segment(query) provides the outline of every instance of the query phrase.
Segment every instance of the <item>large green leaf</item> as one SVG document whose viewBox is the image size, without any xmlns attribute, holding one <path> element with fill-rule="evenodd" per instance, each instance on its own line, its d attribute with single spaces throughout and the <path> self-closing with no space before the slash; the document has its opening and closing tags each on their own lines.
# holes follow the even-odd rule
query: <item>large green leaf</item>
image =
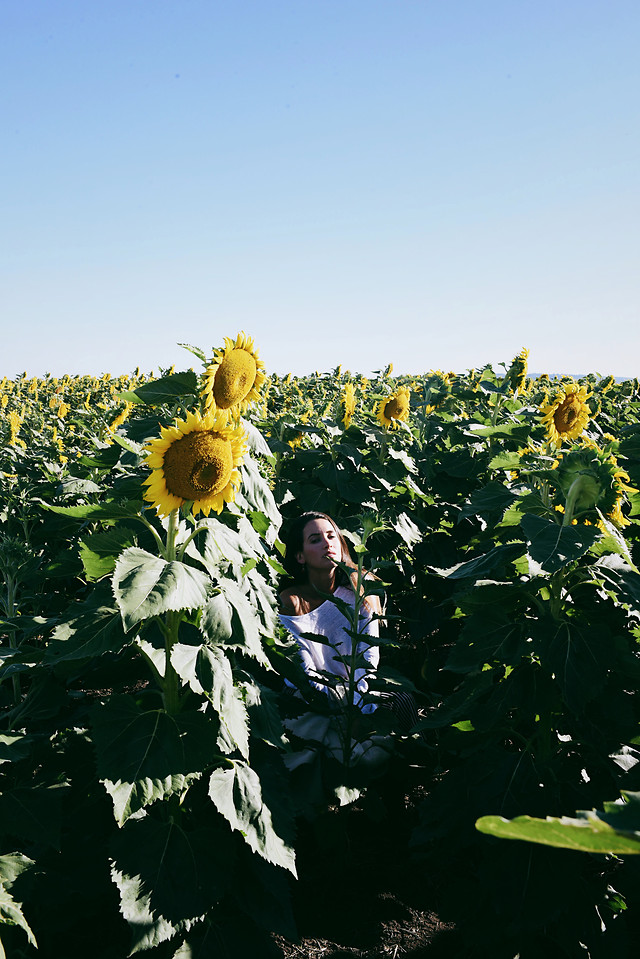
<svg viewBox="0 0 640 959">
<path fill-rule="evenodd" d="M 502 838 L 515 839 L 595 854 L 640 855 L 640 793 L 623 793 L 627 801 L 622 805 L 607 802 L 604 813 L 596 810 L 580 812 L 578 818 L 562 817 L 549 817 L 543 819 L 527 816 L 520 816 L 510 820 L 497 816 L 484 816 L 477 820 L 476 828 L 481 832 Z"/>
<path fill-rule="evenodd" d="M 87 579 L 91 581 L 95 581 L 113 572 L 118 555 L 126 548 L 134 545 L 133 533 L 124 527 L 115 527 L 103 533 L 97 533 L 87 536 L 80 545 L 80 555 Z"/>
<path fill-rule="evenodd" d="M 418 527 L 406 513 L 400 513 L 393 524 L 393 528 L 401 537 L 407 546 L 411 548 L 422 539 L 422 533 Z"/>
<path fill-rule="evenodd" d="M 82 660 L 103 655 L 108 652 L 118 652 L 128 641 L 123 629 L 122 620 L 117 608 L 110 604 L 111 597 L 109 591 L 106 587 L 94 590 L 84 602 L 70 609 L 71 616 L 56 627 L 45 653 L 44 662 L 51 665 L 70 660 Z"/>
<path fill-rule="evenodd" d="M 294 850 L 274 830 L 271 813 L 263 801 L 260 781 L 257 773 L 245 763 L 239 761 L 213 771 L 209 784 L 209 795 L 218 810 L 227 820 L 233 830 L 241 833 L 251 848 L 268 861 L 281 866 L 296 875 Z"/>
<path fill-rule="evenodd" d="M 21 873 L 35 865 L 31 859 L 19 853 L 8 854 L 0 857 L 0 923 L 18 926 L 26 933 L 29 943 L 37 949 L 37 943 L 34 935 L 23 913 L 21 904 L 15 901 L 9 891 L 14 881 Z M 0 955 L 4 952 L 0 940 Z"/>
<path fill-rule="evenodd" d="M 486 663 L 497 662 L 508 665 L 514 665 L 519 662 L 525 650 L 522 621 L 513 618 L 511 610 L 488 604 L 482 612 L 471 617 L 466 621 L 462 631 L 447 660 L 446 667 L 455 672 L 463 673 L 479 669 Z"/>
<path fill-rule="evenodd" d="M 187 546 L 187 554 L 193 559 L 204 567 L 211 576 L 218 577 L 221 571 L 225 571 L 231 566 L 239 572 L 249 554 L 243 540 L 236 531 L 217 519 L 211 517 L 198 523 L 201 531 L 197 534 L 197 538 Z"/>
<path fill-rule="evenodd" d="M 278 529 L 281 524 L 281 516 L 269 485 L 255 461 L 252 457 L 246 457 L 240 469 L 242 480 L 242 494 L 251 509 L 259 511 L 269 518 L 272 524 Z"/>
<path fill-rule="evenodd" d="M 33 745 L 36 741 L 35 737 L 17 733 L 10 733 L 8 734 L 0 734 L 0 765 L 6 762 L 15 762 L 27 757 L 31 753 Z"/>
<path fill-rule="evenodd" d="M 477 515 L 489 520 L 494 520 L 503 514 L 507 507 L 517 499 L 517 495 L 510 490 L 503 484 L 497 481 L 492 481 L 472 494 L 469 503 L 462 508 L 462 517 Z"/>
<path fill-rule="evenodd" d="M 247 760 L 249 753 L 249 738 L 248 717 L 241 690 L 234 685 L 231 665 L 223 649 L 219 646 L 191 646 L 176 644 L 172 651 L 171 660 L 177 673 L 199 695 L 205 694 L 212 704 L 220 720 L 221 731 L 227 735 L 218 736 L 217 744 L 224 753 L 230 753 L 236 747 Z"/>
<path fill-rule="evenodd" d="M 533 633 L 537 650 L 543 650 L 542 663 L 552 671 L 561 687 L 566 704 L 572 712 L 582 712 L 590 701 L 601 691 L 607 680 L 607 676 L 615 657 L 615 645 L 609 630 L 605 623 L 586 624 L 573 620 L 562 622 L 546 619 L 533 623 Z"/>
<path fill-rule="evenodd" d="M 498 454 L 492 458 L 489 464 L 489 468 L 492 470 L 514 470 L 519 468 L 521 464 L 521 456 L 516 452 L 507 451 Z"/>
<path fill-rule="evenodd" d="M 207 640 L 212 643 L 225 643 L 232 639 L 233 633 L 233 608 L 222 591 L 210 597 L 202 612 L 200 623 L 200 629 Z"/>
<path fill-rule="evenodd" d="M 232 644 L 241 646 L 250 655 L 263 665 L 268 668 L 269 662 L 263 649 L 261 635 L 262 625 L 257 612 L 237 583 L 230 579 L 221 579 L 219 585 L 233 611 L 232 620 L 233 630 Z"/>
<path fill-rule="evenodd" d="M 199 712 L 172 717 L 162 710 L 143 711 L 127 696 L 113 696 L 107 703 L 96 706 L 92 712 L 94 739 L 97 757 L 97 772 L 113 802 L 116 821 L 121 825 L 138 810 L 175 793 L 181 794 L 193 780 L 221 758 L 215 749 L 216 726 L 205 715 Z"/>
<path fill-rule="evenodd" d="M 466 562 L 457 565 L 447 570 L 443 570 L 434 568 L 433 571 L 449 579 L 463 579 L 467 578 L 476 580 L 488 577 L 503 569 L 505 565 L 512 562 L 523 554 L 525 547 L 523 543 L 510 543 L 496 546 L 489 552 Z"/>
<path fill-rule="evenodd" d="M 190 398 L 197 395 L 198 389 L 197 378 L 193 369 L 165 376 L 151 382 L 136 387 L 132 394 L 139 401 L 151 405 L 156 405 L 164 403 L 172 403 L 184 397 Z"/>
<path fill-rule="evenodd" d="M 46 503 L 40 504 L 46 509 L 55 513 L 79 519 L 87 519 L 93 521 L 108 521 L 139 516 L 141 510 L 144 504 L 142 498 L 141 499 L 123 502 L 108 501 L 101 504 L 89 504 L 64 507 Z"/>
<path fill-rule="evenodd" d="M 172 925 L 164 916 L 153 914 L 150 892 L 146 888 L 140 875 L 129 876 L 122 873 L 113 865 L 110 874 L 120 894 L 120 910 L 131 931 L 131 947 L 129 956 L 150 950 L 174 937 L 180 929 L 180 924 Z"/>
<path fill-rule="evenodd" d="M 640 609 L 640 575 L 626 561 L 622 556 L 613 554 L 599 559 L 595 565 L 598 577 L 605 581 L 609 587 L 613 588 L 619 602 L 628 604 L 631 608 Z"/>
<path fill-rule="evenodd" d="M 213 589 L 213 584 L 206 574 L 177 561 L 167 561 L 137 547 L 133 547 L 124 551 L 117 561 L 113 577 L 113 590 L 127 632 L 143 620 L 173 610 L 191 610 L 204 606 Z"/>
<path fill-rule="evenodd" d="M 3 834 L 19 838 L 45 846 L 51 846 L 60 849 L 60 832 L 62 821 L 62 805 L 64 798 L 70 787 L 65 783 L 59 783 L 48 787 L 37 787 L 29 786 L 6 789 L 0 795 L 0 820 Z"/>
<path fill-rule="evenodd" d="M 598 527 L 579 525 L 561 526 L 550 520 L 531 514 L 526 514 L 521 521 L 521 527 L 530 543 L 529 551 L 533 560 L 541 565 L 547 572 L 552 573 L 585 554 L 600 535 Z"/>
<path fill-rule="evenodd" d="M 517 423 L 507 423 L 494 426 L 475 426 L 470 429 L 474 437 L 498 438 L 507 438 L 516 440 L 519 443 L 527 443 L 530 435 L 530 428 L 527 424 Z"/>
<path fill-rule="evenodd" d="M 120 890 L 123 903 L 129 915 L 125 915 L 131 925 L 139 923 L 133 917 L 149 908 L 156 921 L 160 917 L 173 926 L 202 916 L 221 899 L 227 886 L 233 854 L 230 832 L 222 826 L 222 820 L 214 821 L 210 827 L 191 830 L 177 817 L 161 822 L 148 815 L 138 820 L 130 820 L 112 841 L 113 869 L 112 874 Z"/>
</svg>

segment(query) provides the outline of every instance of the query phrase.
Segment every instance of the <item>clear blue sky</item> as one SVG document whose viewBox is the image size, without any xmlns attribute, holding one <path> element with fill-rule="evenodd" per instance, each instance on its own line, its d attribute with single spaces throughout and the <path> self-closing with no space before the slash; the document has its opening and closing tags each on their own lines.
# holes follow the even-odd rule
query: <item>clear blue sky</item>
<svg viewBox="0 0 640 959">
<path fill-rule="evenodd" d="M 124 372 L 200 364 L 175 344 L 186 341 L 209 351 L 242 329 L 254 337 L 268 371 L 302 373 L 342 366 L 364 374 L 392 362 L 396 373 L 505 364 L 526 345 L 533 372 L 640 375 L 640 5 L 636 0 L 80 0 L 4 0 L 0 3 L 1 177 L 0 253 L 1 375 Z"/>
</svg>

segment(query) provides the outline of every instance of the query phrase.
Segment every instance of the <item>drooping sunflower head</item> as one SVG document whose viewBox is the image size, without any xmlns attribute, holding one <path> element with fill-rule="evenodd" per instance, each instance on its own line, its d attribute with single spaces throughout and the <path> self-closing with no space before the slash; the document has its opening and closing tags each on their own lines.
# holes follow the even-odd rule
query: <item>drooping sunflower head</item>
<svg viewBox="0 0 640 959">
<path fill-rule="evenodd" d="M 559 448 L 563 441 L 576 439 L 585 429 L 591 417 L 591 411 L 587 401 L 591 395 L 586 388 L 575 383 L 562 384 L 556 393 L 541 406 L 542 421 L 546 428 L 548 441 Z"/>
<path fill-rule="evenodd" d="M 203 415 L 196 411 L 187 413 L 186 419 L 176 421 L 174 425 L 161 428 L 161 436 L 148 442 L 146 465 L 152 469 L 152 474 L 143 483 L 148 487 L 143 494 L 145 500 L 153 504 L 161 516 L 167 516 L 175 509 L 191 501 L 193 514 L 201 512 L 207 517 L 212 509 L 219 514 L 225 503 L 233 501 L 240 484 L 239 466 L 247 449 L 246 434 L 240 425 L 229 424 L 226 413 L 210 413 Z"/>
<path fill-rule="evenodd" d="M 342 393 L 340 418 L 345 430 L 349 428 L 356 406 L 356 402 L 355 389 L 353 383 L 347 383 Z"/>
<path fill-rule="evenodd" d="M 386 428 L 397 428 L 398 422 L 407 420 L 409 415 L 410 407 L 410 390 L 404 386 L 399 388 L 393 396 L 389 398 L 385 398 L 379 402 L 376 412 L 377 418 L 380 425 Z"/>
<path fill-rule="evenodd" d="M 519 354 L 514 358 L 506 375 L 509 385 L 516 396 L 524 390 L 527 375 L 529 351 L 527 348 L 523 348 Z"/>
<path fill-rule="evenodd" d="M 621 510 L 626 493 L 635 492 L 634 488 L 629 485 L 629 476 L 620 466 L 616 456 L 611 450 L 612 442 L 602 449 L 592 440 L 587 445 L 575 446 L 561 457 L 557 470 L 559 491 L 565 500 L 565 504 L 570 504 L 573 513 L 586 512 L 597 509 L 618 526 L 629 525 Z"/>
<path fill-rule="evenodd" d="M 597 385 L 598 390 L 603 394 L 609 391 L 615 383 L 615 379 L 613 375 L 609 375 L 600 380 L 600 381 Z"/>
<path fill-rule="evenodd" d="M 266 378 L 264 366 L 259 357 L 252 338 L 241 331 L 234 340 L 225 336 L 225 347 L 215 351 L 213 359 L 205 371 L 203 387 L 201 393 L 202 405 L 205 412 L 225 411 L 232 415 L 240 415 L 252 403 L 260 400 L 260 390 Z"/>
</svg>

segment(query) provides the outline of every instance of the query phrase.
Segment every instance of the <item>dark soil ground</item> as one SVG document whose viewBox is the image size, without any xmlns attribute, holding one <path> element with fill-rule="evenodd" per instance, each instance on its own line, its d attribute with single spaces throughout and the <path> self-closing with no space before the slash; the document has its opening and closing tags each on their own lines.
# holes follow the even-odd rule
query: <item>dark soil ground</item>
<svg viewBox="0 0 640 959">
<path fill-rule="evenodd" d="M 422 787 L 416 787 L 378 808 L 378 822 L 370 809 L 355 806 L 332 809 L 311 825 L 305 824 L 300 831 L 297 846 L 298 881 L 292 884 L 293 905 L 299 940 L 294 942 L 274 936 L 286 959 L 383 959 L 422 959 L 448 959 L 461 955 L 454 926 L 439 919 L 437 877 L 429 876 L 424 865 L 411 860 L 409 841 L 423 794 Z"/>
</svg>

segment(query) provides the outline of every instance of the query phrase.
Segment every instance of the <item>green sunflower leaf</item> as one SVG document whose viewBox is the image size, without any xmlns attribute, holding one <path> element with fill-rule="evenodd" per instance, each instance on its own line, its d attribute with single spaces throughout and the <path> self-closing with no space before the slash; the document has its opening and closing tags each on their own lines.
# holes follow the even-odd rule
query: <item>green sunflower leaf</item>
<svg viewBox="0 0 640 959">
<path fill-rule="evenodd" d="M 131 820 L 114 838 L 111 848 L 113 859 L 113 874 L 130 915 L 126 917 L 133 926 L 133 913 L 144 909 L 145 900 L 150 912 L 174 926 L 185 920 L 197 919 L 208 911 L 222 898 L 230 876 L 229 861 L 233 859 L 231 836 L 220 820 L 208 828 L 189 829 L 173 820 L 160 821 L 147 816 L 138 820 Z M 142 925 L 150 926 L 148 919 Z"/>
<path fill-rule="evenodd" d="M 520 816 L 510 820 L 497 816 L 484 816 L 476 821 L 476 827 L 480 832 L 501 838 L 525 841 L 595 854 L 640 854 L 640 831 L 620 831 L 601 819 L 597 812 L 588 812 L 583 814 L 584 818 L 552 817 L 541 819 L 528 816 Z"/>
<path fill-rule="evenodd" d="M 175 400 L 186 396 L 195 396 L 198 392 L 198 384 L 196 375 L 193 369 L 160 378 L 154 381 L 137 386 L 132 393 L 137 401 L 150 405 L 175 402 Z"/>
<path fill-rule="evenodd" d="M 80 556 L 88 580 L 95 581 L 112 572 L 118 556 L 124 549 L 133 545 L 134 541 L 133 533 L 122 526 L 107 530 L 103 533 L 97 533 L 87 536 L 80 545 Z"/>
<path fill-rule="evenodd" d="M 47 787 L 36 787 L 30 786 L 20 787 L 0 793 L 0 818 L 4 834 L 22 838 L 46 846 L 60 850 L 60 833 L 62 822 L 62 803 L 66 793 L 70 787 L 67 783 L 58 783 Z"/>
<path fill-rule="evenodd" d="M 214 588 L 210 578 L 204 573 L 177 561 L 167 561 L 137 547 L 131 547 L 123 552 L 116 563 L 112 583 L 114 595 L 122 616 L 126 633 L 145 619 L 173 610 L 196 609 L 205 605 Z"/>
<path fill-rule="evenodd" d="M 29 943 L 37 948 L 36 939 L 23 913 L 21 904 L 14 900 L 9 890 L 14 881 L 21 873 L 35 865 L 34 861 L 19 853 L 8 854 L 0 857 L 0 923 L 18 926 L 26 933 Z M 4 952 L 0 940 L 0 955 Z"/>
<path fill-rule="evenodd" d="M 199 695 L 205 694 L 212 704 L 219 718 L 224 735 L 218 738 L 218 744 L 223 753 L 229 753 L 236 747 L 247 760 L 249 755 L 249 734 L 248 717 L 241 690 L 234 685 L 231 665 L 221 646 L 189 646 L 178 643 L 172 650 L 171 660 L 177 673 Z"/>
<path fill-rule="evenodd" d="M 113 696 L 105 703 L 95 707 L 92 716 L 98 775 L 113 802 L 115 819 L 120 826 L 134 813 L 158 800 L 183 791 L 207 768 L 219 761 L 220 756 L 215 747 L 216 725 L 201 712 L 174 716 L 160 710 L 143 711 L 127 696 Z"/>
<path fill-rule="evenodd" d="M 115 607 L 107 589 L 101 584 L 83 603 L 71 607 L 69 618 L 57 626 L 53 632 L 52 639 L 45 650 L 44 663 L 52 665 L 65 661 L 87 659 L 99 656 L 108 652 L 118 652 L 128 641 L 123 629 L 121 616 Z"/>
<path fill-rule="evenodd" d="M 462 579 L 466 578 L 475 579 L 486 578 L 500 570 L 506 565 L 514 561 L 524 553 L 524 543 L 510 543 L 496 546 L 489 552 L 464 563 L 459 564 L 447 570 L 433 568 L 434 572 L 449 579 Z"/>
<path fill-rule="evenodd" d="M 547 620 L 540 620 L 530 624 L 537 648 L 544 650 L 544 664 L 553 672 L 560 687 L 566 704 L 572 713 L 582 713 L 589 702 L 602 690 L 615 660 L 615 647 L 609 630 L 603 622 L 589 625 L 572 621 L 566 622 L 551 622 Z"/>
<path fill-rule="evenodd" d="M 102 504 L 88 504 L 64 507 L 51 504 L 41 501 L 43 508 L 55 513 L 78 519 L 87 519 L 93 521 L 105 521 L 136 517 L 140 514 L 143 504 L 142 499 L 122 502 L 106 502 Z"/>
<path fill-rule="evenodd" d="M 523 518 L 520 525 L 530 543 L 529 551 L 533 560 L 541 565 L 547 572 L 552 573 L 585 554 L 601 534 L 596 527 L 579 525 L 561 526 L 551 520 L 528 513 Z"/>
<path fill-rule="evenodd" d="M 241 833 L 252 850 L 268 861 L 283 867 L 296 876 L 294 849 L 274 831 L 271 813 L 263 801 L 261 785 L 257 773 L 245 763 L 237 761 L 224 768 L 214 769 L 209 784 L 209 796 L 218 810 L 227 820 L 233 830 Z"/>
</svg>

